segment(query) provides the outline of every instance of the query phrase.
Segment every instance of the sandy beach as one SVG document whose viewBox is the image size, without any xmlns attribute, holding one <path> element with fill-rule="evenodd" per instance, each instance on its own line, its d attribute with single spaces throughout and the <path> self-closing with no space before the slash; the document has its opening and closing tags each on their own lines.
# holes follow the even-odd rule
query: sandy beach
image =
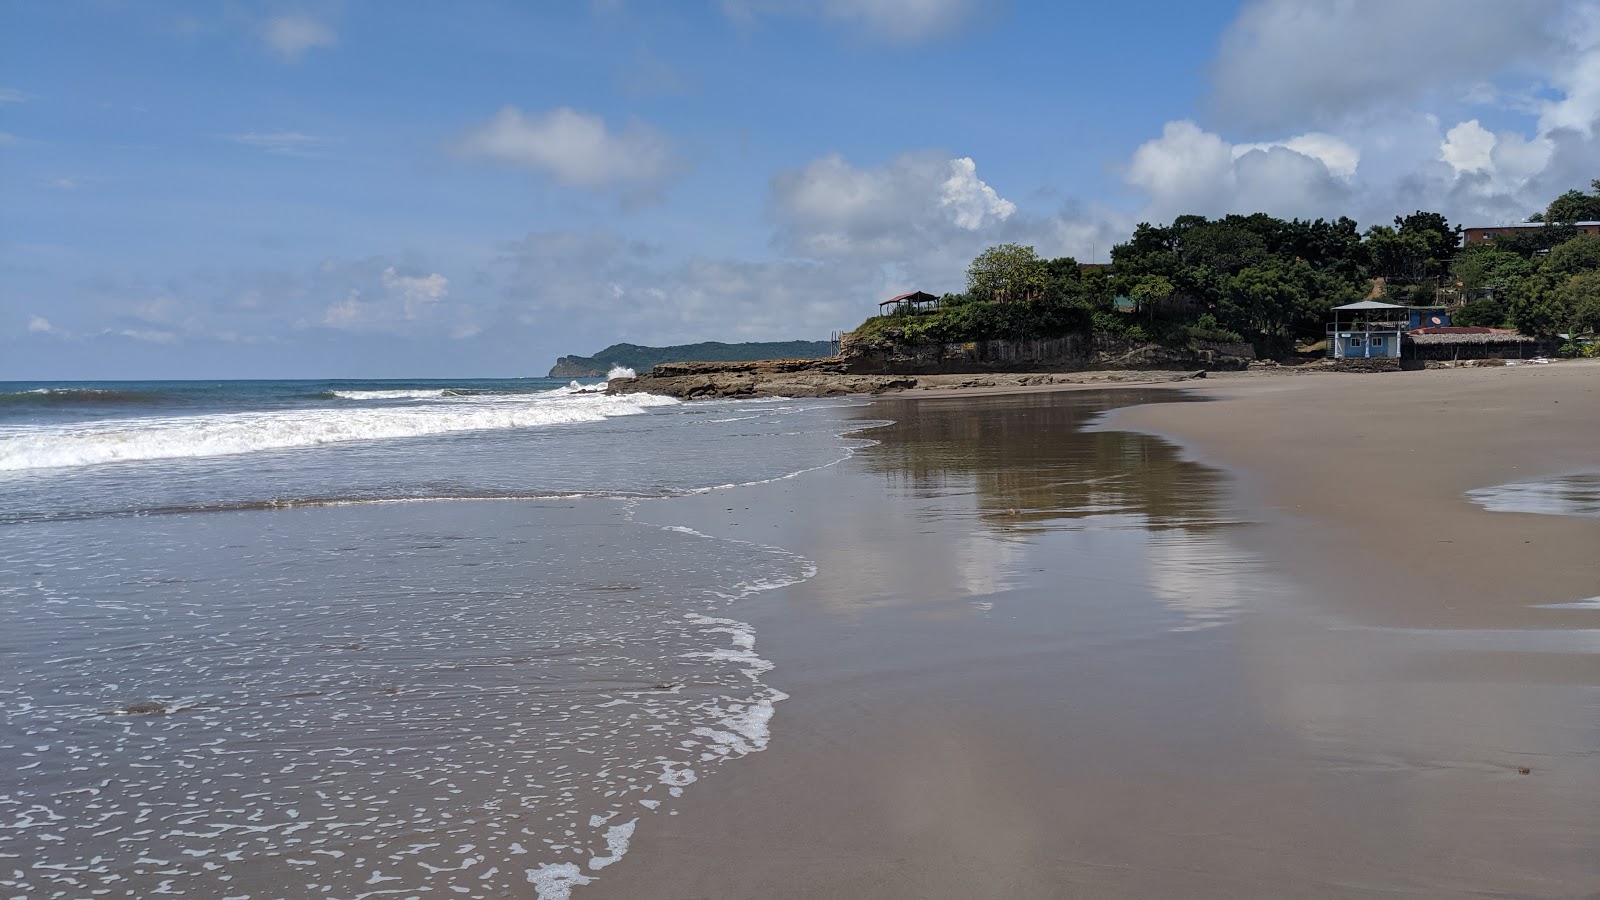
<svg viewBox="0 0 1600 900">
<path fill-rule="evenodd" d="M 770 748 L 696 787 L 673 815 L 640 834 L 625 863 L 582 890 L 585 897 L 1587 897 L 1600 887 L 1600 610 L 1542 607 L 1600 597 L 1600 518 L 1485 511 L 1465 491 L 1600 469 L 1600 363 L 1568 364 L 1359 376 L 1213 378 L 1177 387 L 899 395 L 859 407 L 859 418 L 897 423 L 861 433 L 880 442 L 837 466 L 779 482 L 654 504 L 640 515 L 791 549 L 817 562 L 817 577 L 743 607 L 783 691 Z"/>
</svg>

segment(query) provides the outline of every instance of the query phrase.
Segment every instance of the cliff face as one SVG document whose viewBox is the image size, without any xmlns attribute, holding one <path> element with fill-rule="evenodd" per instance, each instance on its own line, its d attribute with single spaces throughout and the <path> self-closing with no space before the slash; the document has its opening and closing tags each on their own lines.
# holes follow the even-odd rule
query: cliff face
<svg viewBox="0 0 1600 900">
<path fill-rule="evenodd" d="M 1154 370 L 1181 373 L 1245 368 L 1256 357 L 1248 344 L 1198 345 L 1181 349 L 1100 341 L 1084 335 L 1042 340 L 999 340 L 956 344 L 868 347 L 846 341 L 841 356 L 814 360 L 791 359 L 740 363 L 677 363 L 657 365 L 650 373 L 631 379 L 612 379 L 607 393 L 658 393 L 681 398 L 810 397 L 877 393 L 919 387 L 966 386 L 1013 384 L 1073 383 L 1090 380 L 1120 380 L 1113 374 Z M 1113 373 L 1112 377 L 1096 379 L 1082 377 L 1084 373 Z"/>
<path fill-rule="evenodd" d="M 1257 358 L 1251 345 L 1196 342 L 1188 347 L 1175 349 L 1153 344 L 1138 344 L 1081 334 L 1050 339 L 996 340 L 957 343 L 875 346 L 860 346 L 846 338 L 843 353 L 855 371 L 872 371 L 888 374 L 962 374 L 984 372 L 1045 372 L 1134 369 L 1148 370 L 1189 369 L 1224 370 L 1242 369 Z"/>
</svg>

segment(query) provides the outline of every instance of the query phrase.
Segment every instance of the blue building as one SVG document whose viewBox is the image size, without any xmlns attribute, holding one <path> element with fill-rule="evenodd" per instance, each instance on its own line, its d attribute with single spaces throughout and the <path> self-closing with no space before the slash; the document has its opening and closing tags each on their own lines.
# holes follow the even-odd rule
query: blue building
<svg viewBox="0 0 1600 900">
<path fill-rule="evenodd" d="M 1401 354 L 1401 339 L 1403 334 L 1412 327 L 1412 310 L 1408 307 L 1367 300 L 1336 307 L 1332 310 L 1334 319 L 1328 327 L 1329 356 L 1335 359 L 1398 359 Z"/>
</svg>

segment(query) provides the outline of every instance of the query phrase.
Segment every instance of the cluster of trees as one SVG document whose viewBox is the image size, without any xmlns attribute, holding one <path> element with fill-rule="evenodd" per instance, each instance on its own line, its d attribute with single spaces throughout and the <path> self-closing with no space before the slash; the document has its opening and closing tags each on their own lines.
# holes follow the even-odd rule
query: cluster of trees
<svg viewBox="0 0 1600 900">
<path fill-rule="evenodd" d="M 1419 211 L 1361 231 L 1353 219 L 1284 220 L 1261 213 L 1223 217 L 1181 216 L 1165 226 L 1141 223 L 1127 242 L 1114 246 L 1110 266 L 1081 266 L 1073 258 L 1041 259 L 1033 248 L 1009 243 L 985 250 L 969 265 L 966 291 L 945 295 L 934 312 L 869 320 L 857 333 L 913 342 L 1050 336 L 1088 329 L 1178 345 L 1194 339 L 1252 341 L 1263 354 L 1282 355 L 1299 343 L 1322 340 L 1330 308 L 1372 296 L 1400 305 L 1452 307 L 1457 323 L 1515 327 L 1531 335 L 1584 334 L 1600 330 L 1600 235 L 1580 234 L 1572 222 L 1600 220 L 1600 180 L 1594 181 L 1592 194 L 1569 190 L 1531 220 L 1546 227 L 1522 229 L 1486 244 L 1462 245 L 1461 232 L 1437 212 Z"/>
<path fill-rule="evenodd" d="M 1529 218 L 1545 226 L 1498 235 L 1493 242 L 1468 246 L 1453 261 L 1449 291 L 1459 305 L 1452 320 L 1458 324 L 1514 327 L 1526 334 L 1579 336 L 1600 331 L 1600 234 L 1579 232 L 1574 223 L 1600 221 L 1600 179 L 1591 183 L 1593 193 L 1570 190 L 1552 202 L 1545 212 Z"/>
</svg>

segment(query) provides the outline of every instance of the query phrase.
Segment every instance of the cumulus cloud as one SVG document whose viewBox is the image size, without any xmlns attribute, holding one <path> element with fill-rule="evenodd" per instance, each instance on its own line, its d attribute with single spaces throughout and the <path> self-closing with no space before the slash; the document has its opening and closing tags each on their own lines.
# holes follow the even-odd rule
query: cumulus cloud
<svg viewBox="0 0 1600 900">
<path fill-rule="evenodd" d="M 947 245 L 954 237 L 982 232 L 1013 217 L 1018 208 L 978 177 L 973 159 L 948 157 L 935 151 L 902 154 L 879 168 L 858 168 L 836 154 L 819 158 L 798 169 L 781 171 L 772 177 L 769 210 L 779 226 L 778 241 L 788 251 L 811 257 L 867 256 L 880 258 L 902 256 L 921 247 Z"/>
<path fill-rule="evenodd" d="M 62 332 L 58 329 L 47 319 L 41 316 L 35 315 L 30 315 L 26 326 L 28 333 L 43 334 L 61 334 Z"/>
<path fill-rule="evenodd" d="M 1212 214 L 1263 211 L 1292 216 L 1325 215 L 1347 196 L 1344 173 L 1355 173 L 1355 149 L 1325 135 L 1310 135 L 1278 142 L 1236 145 L 1188 120 L 1167 123 L 1161 136 L 1136 148 L 1123 174 L 1127 183 L 1147 194 L 1146 216 L 1162 221 L 1186 213 Z"/>
<path fill-rule="evenodd" d="M 415 337 L 435 333 L 441 328 L 453 334 L 476 328 L 476 311 L 464 304 L 448 302 L 451 281 L 444 275 L 407 266 L 398 266 L 380 258 L 357 261 L 324 261 L 308 282 L 293 280 L 290 290 L 326 304 L 316 316 L 302 321 L 339 330 Z"/>
<path fill-rule="evenodd" d="M 337 34 L 331 26 L 308 16 L 296 14 L 276 17 L 267 21 L 261 29 L 261 37 L 267 48 L 282 59 L 289 62 L 298 62 L 312 49 L 334 47 L 337 43 Z"/>
<path fill-rule="evenodd" d="M 998 5 L 984 0 L 723 0 L 723 10 L 736 21 L 750 21 L 759 16 L 801 16 L 823 20 L 875 40 L 901 44 L 914 44 L 950 36 L 972 22 L 986 8 Z"/>
<path fill-rule="evenodd" d="M 1396 3 L 1356 0 L 1311 5 L 1284 0 L 1251 0 L 1225 34 L 1215 62 L 1212 104 L 1221 127 L 1205 127 L 1188 120 L 1166 123 L 1160 136 L 1140 145 L 1122 168 L 1123 180 L 1146 198 L 1140 217 L 1157 220 L 1185 213 L 1212 215 L 1260 210 L 1284 216 L 1351 215 L 1368 225 L 1417 208 L 1439 210 L 1455 221 L 1518 221 L 1567 189 L 1587 186 L 1600 155 L 1600 4 L 1590 0 L 1531 0 L 1527 5 L 1430 0 Z M 1268 138 L 1242 141 L 1228 137 L 1227 127 Z"/>
<path fill-rule="evenodd" d="M 1553 43 L 1551 23 L 1560 20 L 1564 0 L 1405 0 L 1346 0 L 1308 4 L 1300 0 L 1251 0 L 1224 32 L 1212 68 L 1211 106 L 1225 123 L 1256 132 L 1296 129 L 1381 105 L 1405 105 L 1441 87 L 1473 84 L 1519 65 L 1537 62 Z"/>
<path fill-rule="evenodd" d="M 618 131 L 609 128 L 601 117 L 563 106 L 543 113 L 526 114 L 514 106 L 506 106 L 483 126 L 468 133 L 456 146 L 461 154 L 530 170 L 565 186 L 594 191 L 617 189 L 652 194 L 683 170 L 677 159 L 665 134 L 637 121 Z"/>
<path fill-rule="evenodd" d="M 275 155 L 307 157 L 322 155 L 330 145 L 338 143 L 337 139 L 317 136 L 291 131 L 277 132 L 249 132 L 221 135 L 223 139 Z"/>
</svg>

